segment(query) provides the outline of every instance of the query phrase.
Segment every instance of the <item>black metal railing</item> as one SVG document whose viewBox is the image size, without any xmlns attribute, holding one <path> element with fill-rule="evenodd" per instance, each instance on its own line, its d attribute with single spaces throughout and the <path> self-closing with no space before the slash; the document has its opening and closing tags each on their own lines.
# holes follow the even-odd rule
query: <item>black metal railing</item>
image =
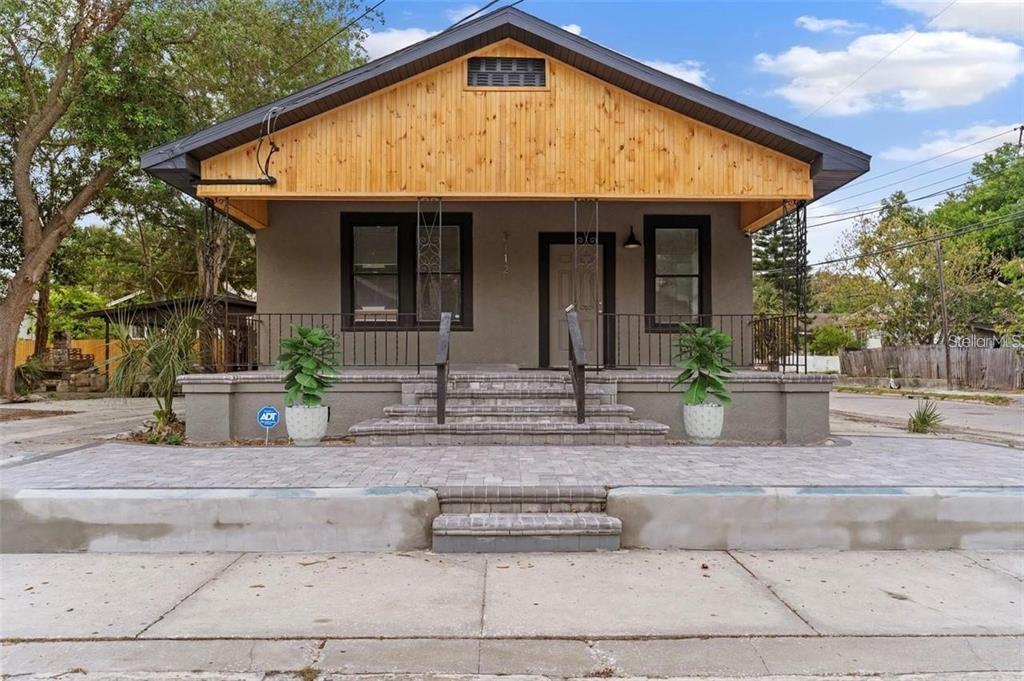
<svg viewBox="0 0 1024 681">
<path fill-rule="evenodd" d="M 586 360 L 586 351 L 577 312 L 571 304 L 566 310 L 566 314 L 568 333 L 569 364 L 568 368 L 572 385 L 576 410 L 576 417 L 577 423 L 584 424 L 586 417 L 586 381 L 585 376 Z"/>
<path fill-rule="evenodd" d="M 444 424 L 446 413 L 446 399 L 449 369 L 450 351 L 450 337 L 452 316 L 450 312 L 443 312 L 439 326 L 437 350 L 435 360 L 436 372 L 436 419 L 438 424 Z"/>
<path fill-rule="evenodd" d="M 616 313 L 602 314 L 604 342 L 603 365 L 607 367 L 626 368 L 665 367 L 675 366 L 676 360 L 675 340 L 682 324 L 706 326 L 715 328 L 732 337 L 732 344 L 728 352 L 728 358 L 735 366 L 776 371 L 806 371 L 806 358 L 801 340 L 805 335 L 805 327 L 798 315 L 713 314 L 709 315 L 667 315 Z"/>
<path fill-rule="evenodd" d="M 418 373 L 422 365 L 422 350 L 432 343 L 436 334 L 436 327 L 428 328 L 418 321 L 416 313 L 374 312 L 348 313 L 262 313 L 228 314 L 225 320 L 225 345 L 224 354 L 228 370 L 235 371 L 274 367 L 277 361 L 281 339 L 291 336 L 293 326 L 322 327 L 338 338 L 339 359 L 342 365 L 348 367 L 415 367 Z"/>
</svg>

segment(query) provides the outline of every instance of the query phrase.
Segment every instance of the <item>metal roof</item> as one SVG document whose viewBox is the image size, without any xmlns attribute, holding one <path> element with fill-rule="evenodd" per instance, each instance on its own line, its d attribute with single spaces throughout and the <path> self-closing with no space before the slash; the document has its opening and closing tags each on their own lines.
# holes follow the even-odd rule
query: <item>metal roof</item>
<svg viewBox="0 0 1024 681">
<path fill-rule="evenodd" d="M 194 195 L 193 179 L 199 176 L 199 161 L 257 139 L 264 119 L 273 111 L 280 129 L 365 96 L 508 37 L 649 101 L 811 164 L 816 199 L 869 171 L 870 155 L 667 74 L 509 6 L 470 21 L 384 57 L 250 111 L 147 151 L 142 158 L 142 168 L 187 193 Z"/>
</svg>

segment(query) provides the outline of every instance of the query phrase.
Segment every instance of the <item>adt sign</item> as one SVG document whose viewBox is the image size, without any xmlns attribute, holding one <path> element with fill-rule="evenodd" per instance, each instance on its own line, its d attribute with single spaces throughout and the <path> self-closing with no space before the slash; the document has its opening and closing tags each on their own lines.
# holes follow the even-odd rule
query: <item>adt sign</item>
<svg viewBox="0 0 1024 681">
<path fill-rule="evenodd" d="M 257 420 L 261 428 L 269 429 L 276 427 L 280 421 L 280 413 L 274 406 L 264 406 L 259 411 L 257 415 Z"/>
</svg>

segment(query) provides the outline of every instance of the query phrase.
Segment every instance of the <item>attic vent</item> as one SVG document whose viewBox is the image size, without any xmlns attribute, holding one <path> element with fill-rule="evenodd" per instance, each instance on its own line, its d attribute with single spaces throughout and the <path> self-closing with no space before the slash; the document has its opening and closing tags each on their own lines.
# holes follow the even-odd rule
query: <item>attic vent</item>
<svg viewBox="0 0 1024 681">
<path fill-rule="evenodd" d="M 545 59 L 540 58 L 485 57 L 471 57 L 468 62 L 468 86 L 473 87 L 546 87 Z"/>
</svg>

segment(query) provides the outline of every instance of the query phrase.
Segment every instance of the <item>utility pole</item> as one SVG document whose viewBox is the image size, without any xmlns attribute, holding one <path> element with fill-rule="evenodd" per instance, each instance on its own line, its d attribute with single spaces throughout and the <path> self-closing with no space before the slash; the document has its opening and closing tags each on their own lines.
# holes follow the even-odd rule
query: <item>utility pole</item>
<svg viewBox="0 0 1024 681">
<path fill-rule="evenodd" d="M 935 242 L 936 250 L 938 283 L 939 288 L 942 322 L 942 339 L 945 355 L 945 363 L 946 381 L 947 389 L 952 390 L 953 386 L 951 371 L 951 353 L 949 343 L 949 338 L 948 319 L 945 294 L 943 268 L 943 256 L 942 243 L 941 239 Z"/>
</svg>

